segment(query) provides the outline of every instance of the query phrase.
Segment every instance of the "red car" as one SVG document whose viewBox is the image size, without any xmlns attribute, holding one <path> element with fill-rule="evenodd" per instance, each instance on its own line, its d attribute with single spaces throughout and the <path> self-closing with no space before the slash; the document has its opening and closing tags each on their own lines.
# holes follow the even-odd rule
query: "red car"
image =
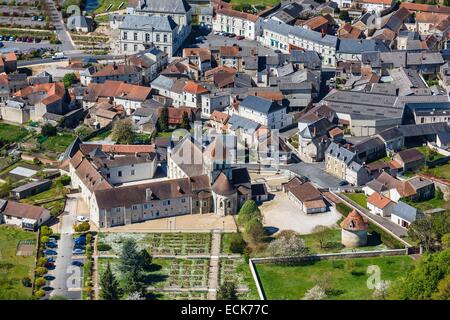
<svg viewBox="0 0 450 320">
<path fill-rule="evenodd" d="M 29 43 L 33 41 L 33 39 L 29 37 L 27 39 L 26 37 L 26 42 Z"/>
<path fill-rule="evenodd" d="M 243 36 L 237 36 L 236 39 L 238 40 L 242 40 L 246 38 Z"/>
</svg>

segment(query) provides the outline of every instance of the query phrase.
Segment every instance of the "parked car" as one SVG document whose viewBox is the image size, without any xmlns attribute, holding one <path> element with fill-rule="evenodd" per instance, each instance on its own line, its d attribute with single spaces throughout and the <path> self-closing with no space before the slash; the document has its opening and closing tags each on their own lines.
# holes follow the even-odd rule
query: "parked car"
<svg viewBox="0 0 450 320">
<path fill-rule="evenodd" d="M 38 16 L 32 16 L 32 21 L 36 21 L 38 18 Z"/>
<path fill-rule="evenodd" d="M 40 43 L 41 41 L 41 39 L 39 38 L 34 38 L 34 42 L 36 43 Z"/>
<path fill-rule="evenodd" d="M 81 261 L 76 260 L 72 261 L 72 265 L 74 266 L 83 267 L 84 265 L 85 264 Z"/>
<path fill-rule="evenodd" d="M 4 43 L 2 42 L 0 42 L 0 48 L 3 47 L 4 47 Z"/>
<path fill-rule="evenodd" d="M 57 248 L 57 243 L 53 242 L 48 242 L 45 244 L 47 248 Z"/>
<path fill-rule="evenodd" d="M 236 39 L 238 40 L 242 40 L 246 38 L 243 36 L 237 36 Z"/>
<path fill-rule="evenodd" d="M 49 237 L 48 240 L 48 242 L 57 242 L 56 238 L 52 237 Z"/>
<path fill-rule="evenodd" d="M 10 36 L 9 39 L 9 41 L 15 41 L 16 40 L 16 36 Z"/>
<path fill-rule="evenodd" d="M 343 186 L 348 185 L 348 182 L 345 180 L 341 180 L 338 184 L 339 186 Z"/>
<path fill-rule="evenodd" d="M 72 251 L 73 254 L 84 254 L 85 252 L 85 250 L 83 249 L 78 248 L 74 248 Z"/>
<path fill-rule="evenodd" d="M 204 36 L 199 36 L 195 38 L 195 40 L 196 42 L 200 42 L 206 39 Z"/>
<path fill-rule="evenodd" d="M 45 265 L 45 266 L 47 269 L 52 268 L 56 267 L 54 266 L 56 265 L 52 262 L 47 262 Z"/>
<path fill-rule="evenodd" d="M 39 22 L 44 21 L 44 17 L 43 16 L 39 16 L 38 21 L 41 21 Z"/>
<path fill-rule="evenodd" d="M 81 216 L 77 216 L 77 221 L 80 222 L 85 222 L 89 221 L 89 218 L 79 215 Z"/>
<path fill-rule="evenodd" d="M 277 49 L 275 50 L 274 51 L 274 52 L 279 54 L 282 53 L 281 50 Z"/>
<path fill-rule="evenodd" d="M 50 263 L 55 262 L 55 259 L 52 257 L 48 257 L 47 259 L 47 263 Z"/>
<path fill-rule="evenodd" d="M 56 52 L 52 57 L 53 60 L 57 60 L 67 58 L 65 57 L 63 52 Z"/>
<path fill-rule="evenodd" d="M 33 42 L 33 39 L 29 37 L 27 39 L 26 37 L 26 42 L 29 43 Z"/>
<path fill-rule="evenodd" d="M 3 41 L 4 39 L 4 38 L 1 34 L 0 36 L 0 41 Z M 6 39 L 5 38 L 5 40 L 6 40 Z"/>
<path fill-rule="evenodd" d="M 43 252 L 44 255 L 55 255 L 58 253 L 54 250 L 48 249 L 44 249 Z"/>
<path fill-rule="evenodd" d="M 230 33 L 229 32 L 228 37 L 232 38 L 236 36 L 234 33 Z"/>
<path fill-rule="evenodd" d="M 85 238 L 77 238 L 79 239 L 75 239 L 74 242 L 76 246 L 83 246 L 87 243 L 86 242 Z"/>
</svg>

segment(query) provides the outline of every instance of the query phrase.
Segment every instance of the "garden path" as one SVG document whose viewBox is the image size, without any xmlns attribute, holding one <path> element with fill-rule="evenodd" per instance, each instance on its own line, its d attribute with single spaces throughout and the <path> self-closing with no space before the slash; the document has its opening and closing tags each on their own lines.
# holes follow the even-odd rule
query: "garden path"
<svg viewBox="0 0 450 320">
<path fill-rule="evenodd" d="M 221 248 L 221 234 L 220 230 L 213 230 L 212 234 L 211 251 L 211 255 L 209 271 L 208 288 L 209 288 L 208 293 L 208 300 L 216 300 L 217 294 L 218 281 L 219 273 L 219 257 Z"/>
</svg>

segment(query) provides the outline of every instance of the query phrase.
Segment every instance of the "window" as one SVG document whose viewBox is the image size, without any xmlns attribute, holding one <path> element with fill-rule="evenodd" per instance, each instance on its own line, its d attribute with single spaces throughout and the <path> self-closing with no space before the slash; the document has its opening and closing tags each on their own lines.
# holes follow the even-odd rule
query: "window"
<svg viewBox="0 0 450 320">
<path fill-rule="evenodd" d="M 131 170 L 131 175 L 135 175 L 135 170 Z"/>
<path fill-rule="evenodd" d="M 127 44 L 124 44 L 124 51 L 127 51 Z"/>
<path fill-rule="evenodd" d="M 163 42 L 167 43 L 168 42 L 168 38 L 166 34 L 164 34 L 163 37 Z"/>
<path fill-rule="evenodd" d="M 127 32 L 124 32 L 123 35 L 123 40 L 127 40 Z"/>
<path fill-rule="evenodd" d="M 133 36 L 134 41 L 137 41 L 138 39 L 138 34 L 135 32 Z"/>
<path fill-rule="evenodd" d="M 181 200 L 182 203 L 185 203 L 185 200 L 187 199 L 183 198 Z"/>
<path fill-rule="evenodd" d="M 156 42 L 160 42 L 160 34 L 156 34 Z"/>
<path fill-rule="evenodd" d="M 150 35 L 151 34 L 147 33 L 145 35 L 145 42 L 150 42 Z"/>
<path fill-rule="evenodd" d="M 144 209 L 147 209 L 148 207 L 148 205 L 146 204 L 144 204 Z"/>
<path fill-rule="evenodd" d="M 137 210 L 137 208 L 138 210 L 137 205 L 133 205 L 132 208 L 133 210 Z"/>
<path fill-rule="evenodd" d="M 118 213 L 120 213 L 120 208 L 115 208 L 115 212 Z"/>
<path fill-rule="evenodd" d="M 122 177 L 122 171 L 118 171 L 118 177 Z"/>
<path fill-rule="evenodd" d="M 138 47 L 135 43 L 134 47 L 134 51 L 137 51 L 138 49 Z"/>
</svg>

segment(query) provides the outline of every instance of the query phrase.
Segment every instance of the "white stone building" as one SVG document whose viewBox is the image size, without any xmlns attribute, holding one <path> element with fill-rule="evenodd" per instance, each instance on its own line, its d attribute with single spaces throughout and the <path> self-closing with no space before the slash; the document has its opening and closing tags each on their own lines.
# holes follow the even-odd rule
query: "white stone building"
<svg viewBox="0 0 450 320">
<path fill-rule="evenodd" d="M 261 32 L 262 22 L 263 20 L 259 17 L 255 15 L 226 8 L 222 8 L 217 11 L 216 16 L 213 20 L 213 30 L 216 31 L 232 33 L 238 36 L 243 36 L 248 39 L 255 40 L 257 39 Z"/>
</svg>

